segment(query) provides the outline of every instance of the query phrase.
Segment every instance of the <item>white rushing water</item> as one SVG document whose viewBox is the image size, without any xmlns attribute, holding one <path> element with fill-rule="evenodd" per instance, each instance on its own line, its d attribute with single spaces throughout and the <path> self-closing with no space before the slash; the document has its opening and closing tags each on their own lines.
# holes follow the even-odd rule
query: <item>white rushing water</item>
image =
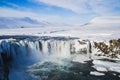
<svg viewBox="0 0 120 80">
<path fill-rule="evenodd" d="M 55 61 L 60 63 L 62 61 L 58 61 L 58 57 L 59 59 L 66 58 L 71 58 L 69 57 L 73 54 L 78 54 L 83 53 L 88 54 L 86 53 L 90 50 L 87 50 L 89 45 L 88 45 L 86 41 L 85 42 L 84 40 L 85 44 L 81 44 L 79 39 L 57 39 L 53 38 L 52 40 L 51 38 L 47 40 L 43 39 L 36 40 L 26 39 L 21 40 L 19 39 L 1 39 L 0 42 L 0 63 L 1 67 L 0 67 L 1 69 L 3 65 L 4 67 L 4 65 L 8 67 L 11 66 L 11 69 L 12 73 L 10 72 L 9 78 L 11 79 L 16 78 L 12 75 L 16 75 L 13 73 L 17 73 L 16 76 L 25 74 L 26 73 L 22 72 L 24 69 L 22 71 L 22 67 L 24 67 L 30 65 L 39 61 L 42 61 L 46 59 L 46 60 L 51 57 L 51 60 L 55 60 Z M 4 75 L 4 69 L 2 69 L 3 72 L 0 73 L 0 75 Z M 7 65 L 5 64 L 10 63 L 10 65 Z M 15 71 L 18 70 L 17 72 Z"/>
<path fill-rule="evenodd" d="M 47 40 L 31 40 L 27 39 L 21 40 L 15 40 L 7 39 L 5 40 L 1 40 L 0 43 L 0 54 L 4 54 L 8 57 L 6 58 L 11 58 L 13 60 L 18 62 L 16 63 L 25 62 L 24 60 L 31 59 L 31 61 L 36 60 L 41 58 L 42 60 L 43 56 L 49 56 L 51 55 L 59 57 L 63 57 L 65 58 L 70 57 L 71 54 L 89 53 L 90 50 L 87 50 L 90 48 L 88 48 L 90 44 L 88 44 L 88 41 L 83 41 L 86 43 L 82 44 L 81 44 L 79 39 L 75 39 L 71 40 L 68 39 L 64 40 L 51 39 Z M 0 58 L 1 63 L 2 63 L 2 59 Z M 27 58 L 28 57 L 30 58 Z"/>
</svg>

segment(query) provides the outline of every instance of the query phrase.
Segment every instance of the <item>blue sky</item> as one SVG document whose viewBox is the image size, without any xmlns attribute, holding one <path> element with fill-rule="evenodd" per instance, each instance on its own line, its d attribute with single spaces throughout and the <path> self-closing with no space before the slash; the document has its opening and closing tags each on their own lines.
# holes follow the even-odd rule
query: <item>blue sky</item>
<svg viewBox="0 0 120 80">
<path fill-rule="evenodd" d="M 0 0 L 0 17 L 30 17 L 38 20 L 42 20 L 54 23 L 58 23 L 75 24 L 80 24 L 85 23 L 94 18 L 94 17 L 105 16 L 120 16 L 120 0 Z"/>
</svg>

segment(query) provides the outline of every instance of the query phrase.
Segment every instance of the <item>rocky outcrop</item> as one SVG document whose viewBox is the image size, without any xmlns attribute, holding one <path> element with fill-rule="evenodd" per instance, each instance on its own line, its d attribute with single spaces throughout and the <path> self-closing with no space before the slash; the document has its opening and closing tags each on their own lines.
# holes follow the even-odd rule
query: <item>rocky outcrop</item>
<svg viewBox="0 0 120 80">
<path fill-rule="evenodd" d="M 98 49 L 98 53 L 99 52 L 101 51 L 105 57 L 106 56 L 113 58 L 117 58 L 118 56 L 116 55 L 120 55 L 120 39 L 111 39 L 113 40 L 109 40 L 108 44 L 104 42 L 92 42 L 94 43 L 94 47 Z M 99 53 L 99 55 L 100 55 L 100 54 Z"/>
</svg>

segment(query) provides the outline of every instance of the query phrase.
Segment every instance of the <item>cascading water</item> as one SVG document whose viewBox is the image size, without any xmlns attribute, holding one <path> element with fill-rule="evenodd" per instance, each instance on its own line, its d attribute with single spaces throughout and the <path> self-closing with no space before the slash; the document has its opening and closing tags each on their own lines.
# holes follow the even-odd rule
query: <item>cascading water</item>
<svg viewBox="0 0 120 80">
<path fill-rule="evenodd" d="M 66 41 L 62 40 L 64 41 L 59 40 L 61 41 L 57 40 L 49 40 L 47 41 L 40 41 L 40 45 L 43 46 L 41 48 L 41 52 L 48 55 L 53 55 L 66 57 L 70 55 L 70 41 Z"/>
<path fill-rule="evenodd" d="M 44 56 L 51 56 L 51 55 L 55 57 L 59 57 L 66 58 L 70 57 L 73 54 L 83 54 L 83 53 L 87 54 L 92 53 L 89 51 L 91 51 L 89 47 L 90 47 L 90 42 L 88 41 L 82 41 L 78 39 L 61 38 L 60 39 L 56 38 L 50 38 L 44 39 L 46 38 L 41 38 L 34 40 L 36 39 L 32 39 L 26 38 L 28 39 L 4 39 L 0 40 L 0 65 L 4 65 L 8 67 L 10 66 L 5 64 L 8 63 L 10 63 L 10 65 L 15 66 L 24 66 L 33 62 L 33 63 L 42 59 L 43 59 Z M 4 69 L 3 73 L 5 71 Z"/>
<path fill-rule="evenodd" d="M 4 51 L 4 55 L 5 53 L 7 58 L 11 58 L 13 59 L 17 57 L 17 58 L 20 57 L 26 57 L 28 55 L 32 55 L 32 57 L 35 56 L 50 55 L 52 55 L 64 57 L 68 57 L 72 54 L 77 54 L 84 53 L 88 54 L 86 53 L 91 53 L 91 48 L 88 47 L 92 47 L 89 45 L 91 45 L 89 41 L 84 41 L 84 44 L 81 44 L 79 39 L 70 39 L 72 40 L 68 39 L 64 40 L 63 38 L 62 40 L 56 39 L 50 39 L 46 40 L 42 39 L 43 40 L 39 39 L 41 40 L 31 40 L 27 39 L 21 40 L 14 40 L 16 39 L 12 40 L 7 39 L 5 40 L 1 40 L 0 45 L 1 46 L 0 49 L 0 53 L 1 55 Z"/>
</svg>

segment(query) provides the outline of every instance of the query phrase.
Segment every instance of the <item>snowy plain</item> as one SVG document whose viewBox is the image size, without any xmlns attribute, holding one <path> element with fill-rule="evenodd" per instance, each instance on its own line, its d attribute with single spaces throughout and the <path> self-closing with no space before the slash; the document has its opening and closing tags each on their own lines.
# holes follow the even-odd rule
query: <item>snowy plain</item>
<svg viewBox="0 0 120 80">
<path fill-rule="evenodd" d="M 88 23 L 83 25 L 67 26 L 48 26 L 48 25 L 43 27 L 29 28 L 20 28 L 12 29 L 14 28 L 6 29 L 0 29 L 0 35 L 30 35 L 45 36 L 58 36 L 73 37 L 78 37 L 82 39 L 97 40 L 107 40 L 112 39 L 116 38 L 115 39 L 120 37 L 119 35 L 120 33 L 120 18 L 118 17 L 100 17 L 96 18 L 92 20 Z"/>
</svg>

